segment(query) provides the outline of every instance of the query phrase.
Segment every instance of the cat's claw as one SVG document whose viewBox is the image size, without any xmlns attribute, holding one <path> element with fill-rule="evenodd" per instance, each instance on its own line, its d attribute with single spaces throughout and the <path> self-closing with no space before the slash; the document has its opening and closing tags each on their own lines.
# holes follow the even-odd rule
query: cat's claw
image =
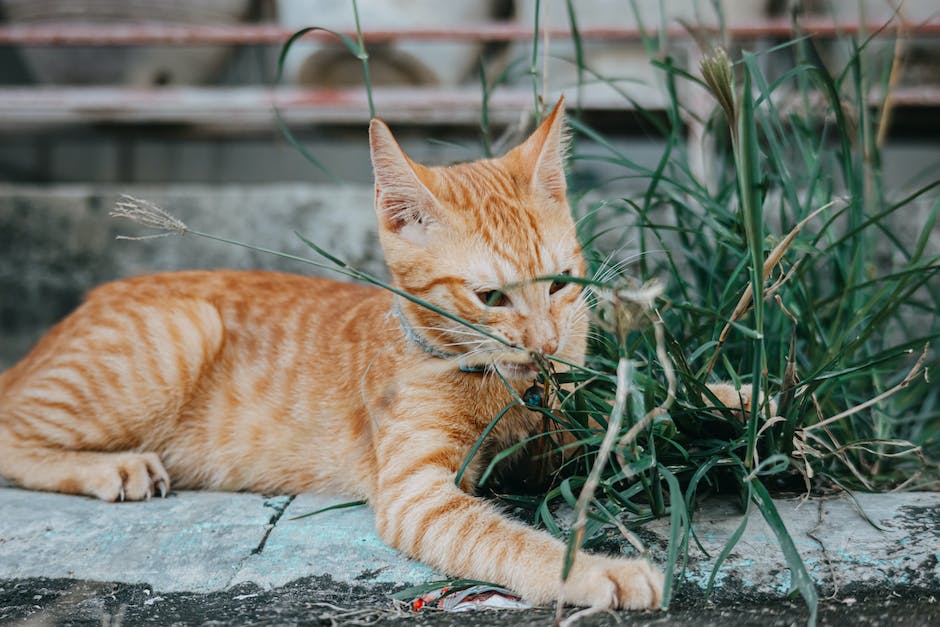
<svg viewBox="0 0 940 627">
<path fill-rule="evenodd" d="M 163 478 L 156 478 L 153 482 L 151 491 L 148 491 L 148 501 L 151 496 L 157 496 L 158 493 L 161 498 L 166 498 L 167 490 L 167 485 Z"/>
<path fill-rule="evenodd" d="M 562 599 L 572 604 L 599 608 L 624 609 L 651 609 L 658 608 L 661 601 L 664 582 L 664 575 L 644 559 L 624 559 L 585 555 L 577 562 L 562 592 Z"/>
<path fill-rule="evenodd" d="M 85 492 L 107 501 L 117 502 L 149 500 L 158 491 L 164 498 L 169 489 L 170 479 L 158 456 L 153 453 L 118 453 L 108 455 L 97 463 L 95 482 L 87 488 Z"/>
</svg>

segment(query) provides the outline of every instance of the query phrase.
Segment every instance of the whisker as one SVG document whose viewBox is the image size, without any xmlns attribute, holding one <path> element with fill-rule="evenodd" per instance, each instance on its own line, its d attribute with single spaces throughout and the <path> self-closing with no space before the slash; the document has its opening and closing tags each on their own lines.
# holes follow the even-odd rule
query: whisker
<svg viewBox="0 0 940 627">
<path fill-rule="evenodd" d="M 627 243 L 618 248 L 609 252 L 607 256 L 600 262 L 600 266 L 598 271 L 595 275 L 595 277 L 601 272 L 605 269 L 618 264 L 613 264 L 611 263 L 615 256 L 619 255 L 626 249 Z"/>
<path fill-rule="evenodd" d="M 438 331 L 450 335 L 467 335 L 475 337 L 490 339 L 481 333 L 477 333 L 476 331 L 463 331 L 456 329 L 443 329 L 436 327 L 412 327 L 413 329 L 421 331 Z"/>
<path fill-rule="evenodd" d="M 579 312 L 573 315 L 567 322 L 567 326 L 570 328 L 576 327 L 586 320 L 589 320 L 588 313 L 584 312 Z"/>
<path fill-rule="evenodd" d="M 651 249 L 653 250 L 642 251 L 634 253 L 623 258 L 613 264 L 609 263 L 614 254 L 608 256 L 595 273 L 593 279 L 599 282 L 606 282 L 612 279 L 617 274 L 621 274 L 624 269 L 629 265 L 646 256 L 654 254 L 661 254 L 667 252 L 663 249 Z"/>
<path fill-rule="evenodd" d="M 619 272 L 629 265 L 654 251 L 638 251 L 621 258 L 615 263 L 610 262 L 614 258 L 614 254 L 609 255 L 601 265 L 596 275 L 613 272 Z"/>
<path fill-rule="evenodd" d="M 631 263 L 635 260 L 630 257 L 621 260 L 615 263 L 608 263 L 598 268 L 598 270 L 595 274 L 595 280 L 602 282 L 607 282 L 616 275 L 621 274 L 623 270 Z"/>
</svg>

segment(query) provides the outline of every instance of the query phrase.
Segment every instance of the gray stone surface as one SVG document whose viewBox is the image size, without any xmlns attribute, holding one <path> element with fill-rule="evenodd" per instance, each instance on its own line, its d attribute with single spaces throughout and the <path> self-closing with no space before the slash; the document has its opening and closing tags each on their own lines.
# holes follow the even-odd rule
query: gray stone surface
<svg viewBox="0 0 940 627">
<path fill-rule="evenodd" d="M 285 503 L 286 498 L 267 499 L 261 495 L 181 492 L 166 499 L 154 499 L 148 502 L 111 504 L 86 498 L 6 488 L 0 491 L 0 578 L 57 577 L 150 584 L 159 591 L 208 591 L 226 588 L 244 563 L 265 537 L 270 520 Z"/>
<path fill-rule="evenodd" d="M 777 499 L 775 504 L 811 576 L 824 591 L 833 593 L 852 586 L 890 589 L 901 585 L 940 590 L 940 493 L 906 493 L 878 494 L 856 493 L 853 498 L 842 496 L 829 499 Z M 782 596 L 790 590 L 790 573 L 774 533 L 752 504 L 744 534 L 716 576 L 716 586 L 741 586 L 753 592 Z M 741 511 L 733 503 L 711 500 L 694 517 L 693 530 L 708 556 L 692 541 L 687 579 L 702 588 L 706 586 L 716 558 L 741 520 Z M 668 537 L 668 521 L 660 520 L 651 525 L 663 541 Z"/>
<path fill-rule="evenodd" d="M 443 577 L 426 566 L 406 558 L 380 541 L 373 527 L 371 509 L 363 506 L 330 511 L 302 518 L 291 519 L 349 499 L 317 495 L 265 497 L 246 493 L 174 492 L 167 498 L 135 503 L 108 503 L 88 498 L 0 487 L 0 580 L 39 577 L 149 584 L 157 592 L 207 592 L 223 590 L 240 583 L 252 582 L 264 588 L 278 587 L 302 577 L 329 575 L 334 581 L 356 584 L 417 584 Z"/>
<path fill-rule="evenodd" d="M 253 554 L 243 564 L 231 583 L 253 582 L 266 588 L 281 586 L 301 576 L 329 574 L 334 581 L 352 584 L 361 583 L 384 583 L 412 585 L 443 578 L 441 574 L 416 561 L 406 558 L 380 540 L 374 528 L 371 509 L 365 506 L 337 509 L 298 519 L 292 519 L 333 505 L 345 503 L 349 499 L 304 493 L 292 501 L 268 537 L 263 551 Z"/>
<path fill-rule="evenodd" d="M 250 582 L 269 590 L 305 577 L 329 576 L 333 581 L 359 585 L 417 584 L 441 578 L 439 574 L 383 545 L 375 532 L 369 507 L 339 509 L 295 520 L 297 516 L 346 501 L 342 498 L 308 495 L 267 498 L 257 495 L 185 491 L 143 503 L 110 504 L 87 498 L 0 488 L 0 580 L 42 577 L 149 584 L 156 592 L 190 591 L 211 592 Z M 940 493 L 870 494 L 819 500 L 779 500 L 775 503 L 814 580 L 825 593 L 858 588 L 875 591 L 910 586 L 940 592 Z M 789 572 L 774 535 L 756 510 L 751 510 L 746 531 L 718 573 L 716 586 L 728 592 L 785 596 L 790 586 Z M 712 498 L 695 515 L 694 530 L 709 556 L 693 546 L 686 580 L 696 588 L 705 587 L 715 559 L 742 519 L 740 510 L 728 502 Z M 667 518 L 644 528 L 654 561 L 662 562 L 669 531 Z M 860 515 L 856 502 L 873 524 Z"/>
</svg>

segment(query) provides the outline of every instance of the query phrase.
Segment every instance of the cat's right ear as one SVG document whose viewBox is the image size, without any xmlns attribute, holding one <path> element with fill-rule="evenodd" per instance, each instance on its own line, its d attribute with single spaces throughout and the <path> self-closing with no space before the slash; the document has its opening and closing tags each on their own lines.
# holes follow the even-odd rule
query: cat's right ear
<svg viewBox="0 0 940 627">
<path fill-rule="evenodd" d="M 428 187 L 428 182 L 433 181 L 434 174 L 427 168 L 410 160 L 396 141 L 387 125 L 376 117 L 371 121 L 369 130 L 371 155 L 375 182 L 375 207 L 380 229 L 389 231 L 414 244 L 426 245 L 429 226 L 439 220 L 441 215 L 439 204 Z"/>
</svg>

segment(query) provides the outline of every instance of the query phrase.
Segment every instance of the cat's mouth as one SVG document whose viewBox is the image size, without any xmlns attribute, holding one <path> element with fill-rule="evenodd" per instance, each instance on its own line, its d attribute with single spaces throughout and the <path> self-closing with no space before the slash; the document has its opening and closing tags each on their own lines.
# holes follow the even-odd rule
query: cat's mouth
<svg viewBox="0 0 940 627">
<path fill-rule="evenodd" d="M 548 362 L 544 354 L 529 350 L 518 350 L 520 351 L 504 352 L 490 355 L 481 359 L 465 361 L 460 368 L 465 372 L 484 372 L 497 373 L 507 380 L 520 381 L 532 381 Z"/>
<path fill-rule="evenodd" d="M 499 371 L 499 373 L 508 379 L 532 379 L 539 371 L 539 366 L 534 362 L 530 361 L 528 362 L 500 362 L 494 363 L 491 367 Z"/>
<path fill-rule="evenodd" d="M 464 362 L 461 366 L 462 372 L 484 372 L 497 373 L 505 379 L 517 381 L 522 380 L 531 380 L 537 375 L 540 369 L 535 361 L 493 360 L 474 364 Z"/>
</svg>

